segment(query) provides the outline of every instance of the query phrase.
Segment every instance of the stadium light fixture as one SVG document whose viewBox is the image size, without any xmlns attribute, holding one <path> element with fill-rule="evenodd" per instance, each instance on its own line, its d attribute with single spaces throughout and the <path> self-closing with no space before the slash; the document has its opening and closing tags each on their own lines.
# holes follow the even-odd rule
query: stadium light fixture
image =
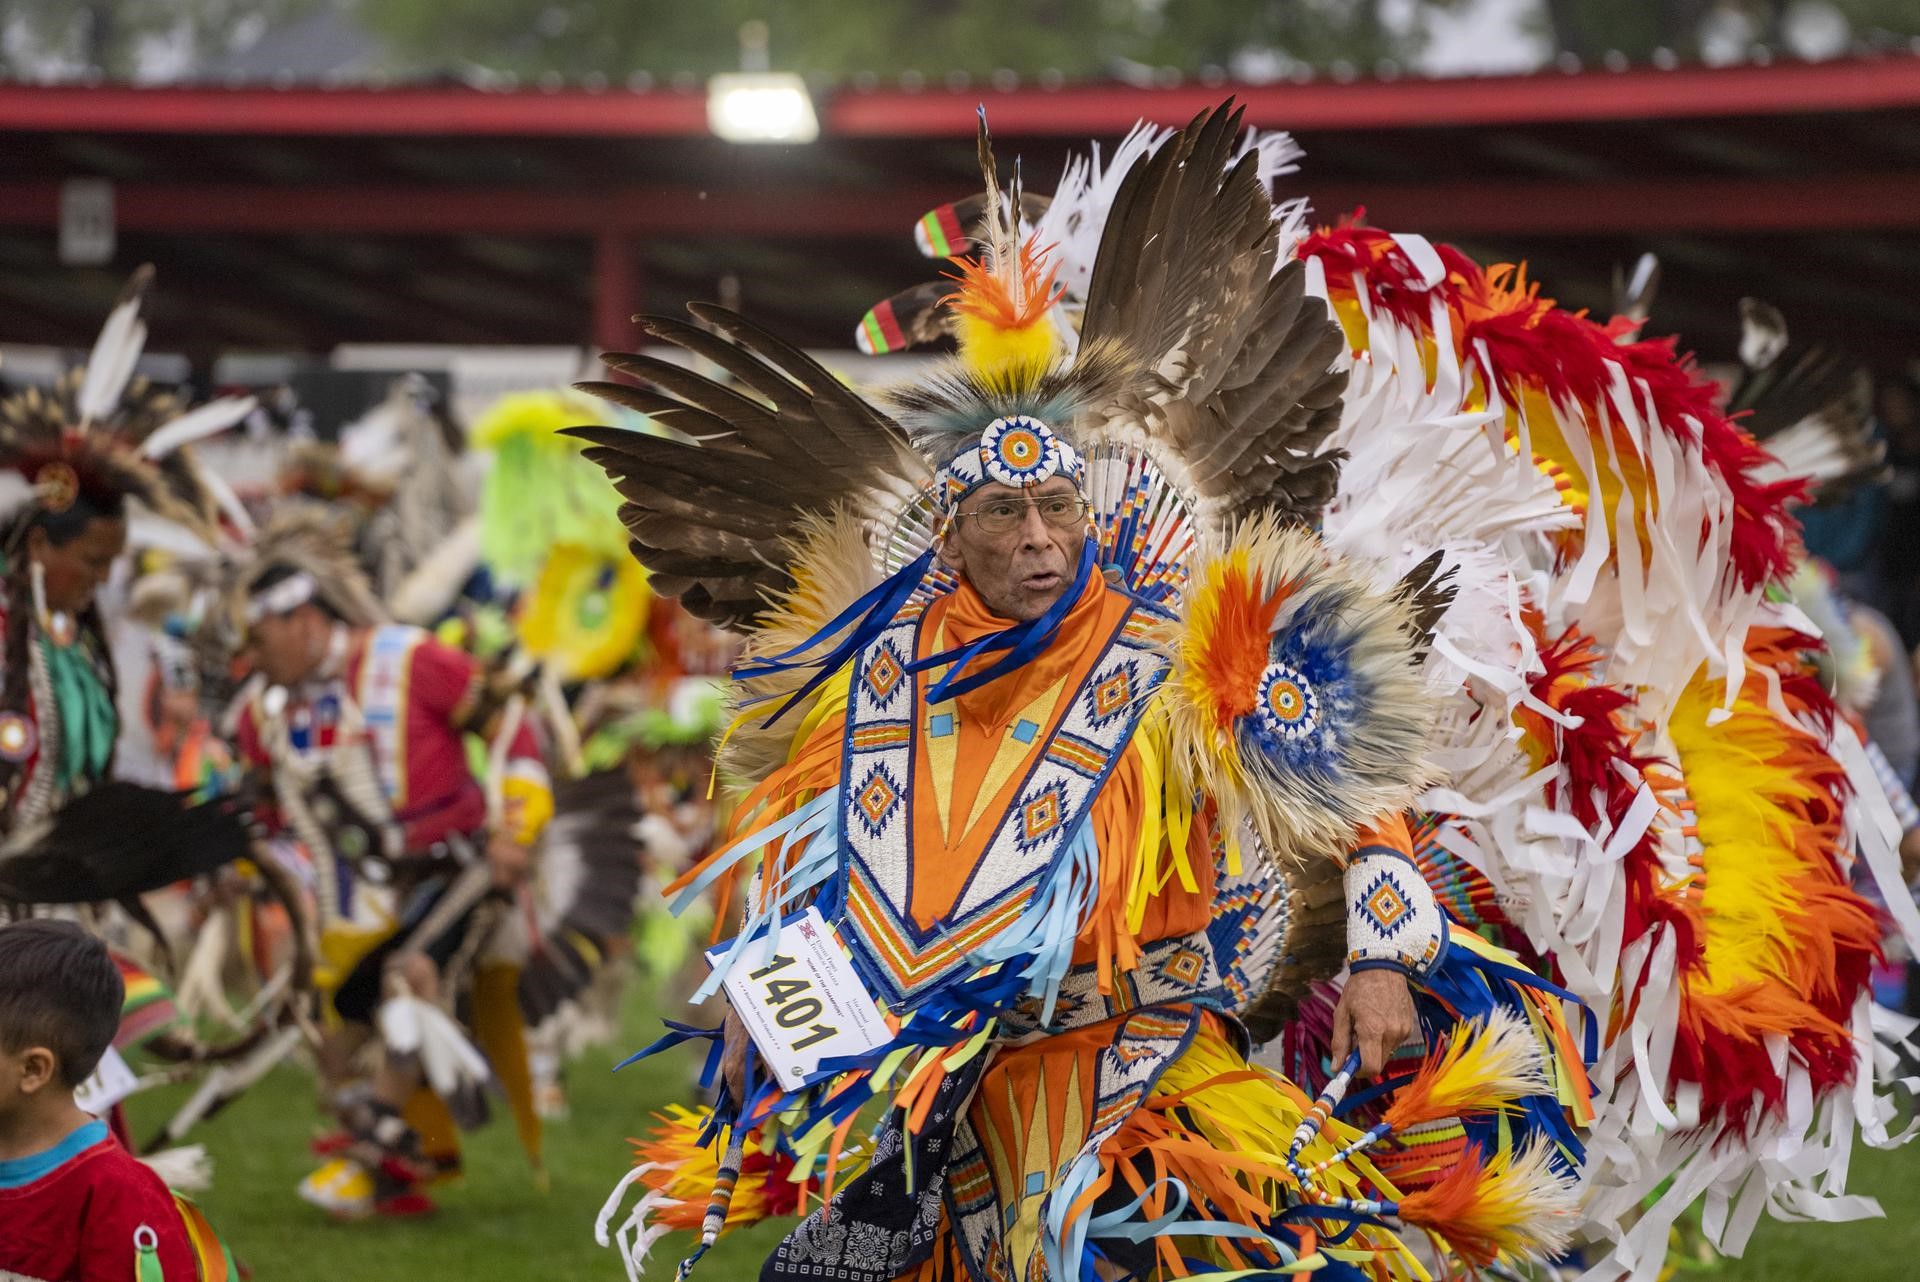
<svg viewBox="0 0 1920 1282">
<path fill-rule="evenodd" d="M 731 142 L 757 144 L 774 143 L 801 144 L 813 142 L 819 136 L 819 122 L 804 80 L 798 73 L 761 72 L 717 73 L 708 82 L 708 123 L 714 135 Z"/>
</svg>

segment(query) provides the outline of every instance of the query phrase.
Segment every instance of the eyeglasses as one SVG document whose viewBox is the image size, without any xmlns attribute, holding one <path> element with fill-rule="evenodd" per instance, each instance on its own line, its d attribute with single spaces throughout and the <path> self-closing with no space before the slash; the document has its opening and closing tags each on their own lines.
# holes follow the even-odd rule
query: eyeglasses
<svg viewBox="0 0 1920 1282">
<path fill-rule="evenodd" d="M 1009 533 L 1024 521 L 1027 508 L 1037 509 L 1045 523 L 1056 528 L 1070 528 L 1084 519 L 1088 509 L 1088 503 L 1077 495 L 1054 495 L 1031 499 L 994 499 L 973 510 L 957 512 L 955 517 L 973 519 L 981 532 L 991 535 Z"/>
</svg>

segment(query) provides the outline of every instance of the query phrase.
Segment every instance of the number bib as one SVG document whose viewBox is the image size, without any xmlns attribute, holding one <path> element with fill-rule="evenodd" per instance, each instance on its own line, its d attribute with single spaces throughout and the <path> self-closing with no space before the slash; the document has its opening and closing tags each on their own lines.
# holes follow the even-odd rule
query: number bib
<svg viewBox="0 0 1920 1282">
<path fill-rule="evenodd" d="M 862 984 L 840 940 L 812 905 L 782 924 L 770 958 L 756 942 L 723 983 L 730 1002 L 782 1088 L 790 1092 L 824 1076 L 817 1068 L 823 1059 L 860 1054 L 886 1044 L 892 1036 L 872 996 Z M 710 965 L 716 963 L 724 949 L 707 953 Z"/>
</svg>

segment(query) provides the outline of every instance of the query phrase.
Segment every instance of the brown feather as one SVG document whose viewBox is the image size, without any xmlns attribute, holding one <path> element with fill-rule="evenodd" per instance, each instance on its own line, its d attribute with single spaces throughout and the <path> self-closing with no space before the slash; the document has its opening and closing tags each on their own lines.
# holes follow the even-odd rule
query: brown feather
<svg viewBox="0 0 1920 1282">
<path fill-rule="evenodd" d="M 706 328 L 663 317 L 645 318 L 647 330 L 725 372 L 728 382 L 654 356 L 610 354 L 607 364 L 648 384 L 642 388 L 607 382 L 580 384 L 581 390 L 640 411 L 698 443 L 604 427 L 580 427 L 567 432 L 590 443 L 584 456 L 606 470 L 625 501 L 621 510 L 636 556 L 654 572 L 655 590 L 678 597 L 697 616 L 732 627 L 753 627 L 769 595 L 792 588 L 787 561 L 806 515 L 844 507 L 869 530 L 888 526 L 930 474 L 897 425 L 807 354 L 724 308 L 696 303 L 688 309 Z"/>
<path fill-rule="evenodd" d="M 1415 642 L 1414 663 L 1422 663 L 1430 647 L 1434 631 L 1454 599 L 1457 589 L 1455 568 L 1442 569 L 1445 556 L 1444 550 L 1435 550 L 1401 578 L 1394 592 L 1409 608 Z"/>
<path fill-rule="evenodd" d="M 1239 1014 L 1257 1045 L 1271 1040 L 1297 1015 L 1300 1003 L 1314 984 L 1334 977 L 1345 964 L 1347 948 L 1344 873 L 1335 860 L 1315 859 L 1288 864 L 1284 872 L 1288 899 L 1286 936 L 1279 951 L 1281 960 L 1268 978 L 1266 988 Z"/>
<path fill-rule="evenodd" d="M 1757 367 L 1745 366 L 1727 399 L 1727 412 L 1739 416 L 1740 425 L 1764 445 L 1780 437 L 1782 463 L 1791 461 L 1794 438 L 1825 438 L 1839 459 L 1838 474 L 1820 476 L 1815 498 L 1822 501 L 1846 492 L 1849 487 L 1884 477 L 1886 444 L 1873 433 L 1872 376 L 1854 355 L 1822 345 L 1788 346 L 1787 328 L 1778 310 L 1751 298 L 1742 300 L 1743 321 L 1752 326 L 1761 315 L 1771 327 L 1772 358 Z"/>
<path fill-rule="evenodd" d="M 953 293 L 953 282 L 944 279 L 924 282 L 897 293 L 875 307 L 889 306 L 908 348 L 925 346 L 952 336 L 952 313 L 941 304 Z"/>
<path fill-rule="evenodd" d="M 1341 455 L 1322 449 L 1337 422 L 1346 375 L 1336 367 L 1346 347 L 1339 326 L 1324 302 L 1305 293 L 1304 265 L 1294 261 L 1274 270 L 1279 246 L 1272 206 L 1257 176 L 1257 157 L 1250 151 L 1231 164 L 1242 115 L 1230 102 L 1200 116 L 1156 151 L 1141 157 L 1123 179 L 1103 233 L 1082 319 L 1083 342 L 1114 342 L 1133 352 L 1152 370 L 1153 387 L 1113 404 L 1090 438 L 1116 440 L 1151 450 L 1179 487 L 1199 503 L 1203 520 L 1218 529 L 1263 506 L 1311 520 L 1330 495 Z"/>
</svg>

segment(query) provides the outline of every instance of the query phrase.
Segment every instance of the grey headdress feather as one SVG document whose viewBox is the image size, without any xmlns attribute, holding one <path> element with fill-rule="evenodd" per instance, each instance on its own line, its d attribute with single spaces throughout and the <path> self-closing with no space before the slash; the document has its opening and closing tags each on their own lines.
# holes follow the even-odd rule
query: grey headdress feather
<svg viewBox="0 0 1920 1282">
<path fill-rule="evenodd" d="M 1076 425 L 1137 384 L 1143 370 L 1118 343 L 1099 343 L 1083 349 L 1071 363 L 1062 361 L 1036 379 L 1019 379 L 977 372 L 959 361 L 944 364 L 931 375 L 910 386 L 890 390 L 884 398 L 916 449 L 937 462 L 944 462 L 969 444 L 977 444 L 981 428 L 994 418 L 1021 415 L 1039 420 L 1070 443 L 1078 445 Z"/>
</svg>

